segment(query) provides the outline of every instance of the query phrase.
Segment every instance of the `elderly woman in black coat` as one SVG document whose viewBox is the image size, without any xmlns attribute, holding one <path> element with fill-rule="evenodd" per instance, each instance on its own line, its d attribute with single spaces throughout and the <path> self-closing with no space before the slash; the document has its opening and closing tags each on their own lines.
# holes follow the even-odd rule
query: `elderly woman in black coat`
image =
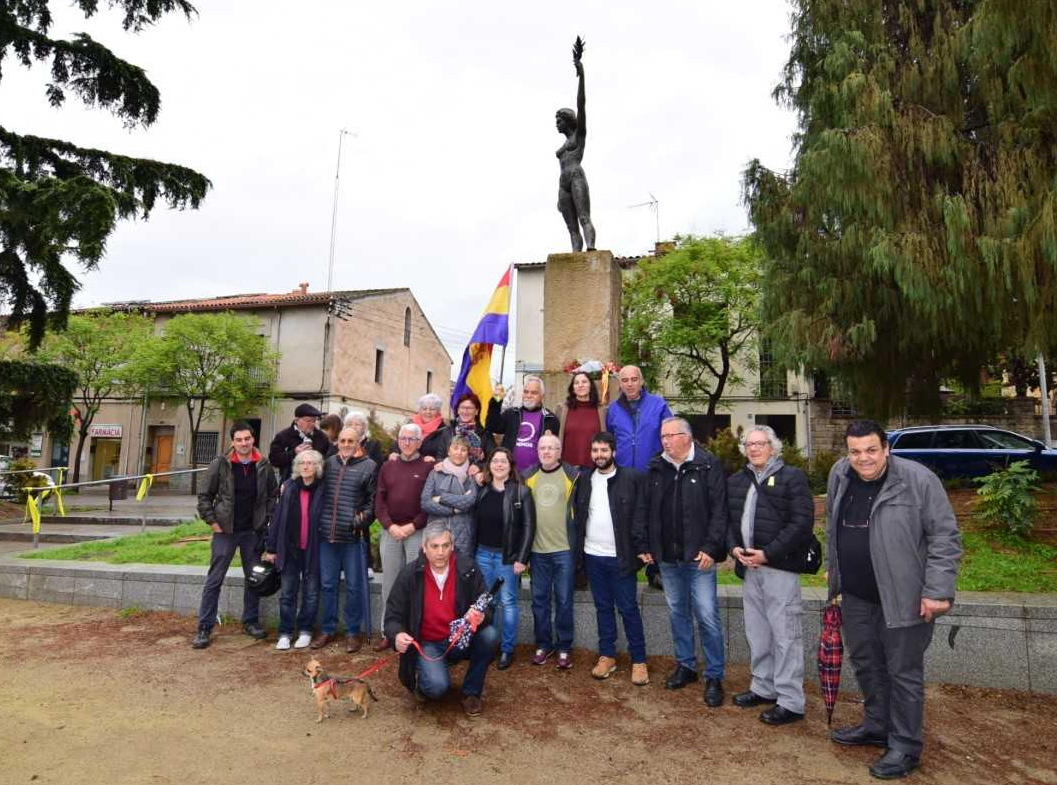
<svg viewBox="0 0 1057 785">
<path fill-rule="evenodd" d="M 728 545 L 738 576 L 744 578 L 743 602 L 746 634 L 750 650 L 752 678 L 749 690 L 735 695 L 732 702 L 743 708 L 775 703 L 760 714 L 761 722 L 779 726 L 804 718 L 802 604 L 797 565 L 811 542 L 813 526 L 813 499 L 805 473 L 782 462 L 782 444 L 771 427 L 758 425 L 747 432 L 741 447 L 748 460 L 746 466 L 728 479 L 729 520 Z"/>
</svg>

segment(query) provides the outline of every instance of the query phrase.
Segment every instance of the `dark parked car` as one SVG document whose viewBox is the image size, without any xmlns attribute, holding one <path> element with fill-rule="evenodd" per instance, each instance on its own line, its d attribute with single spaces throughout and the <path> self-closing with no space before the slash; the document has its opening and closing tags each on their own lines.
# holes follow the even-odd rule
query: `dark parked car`
<svg viewBox="0 0 1057 785">
<path fill-rule="evenodd" d="M 942 478 L 970 478 L 983 476 L 1017 461 L 1026 460 L 1039 472 L 1057 472 L 1057 450 L 1049 449 L 1041 442 L 1016 433 L 985 425 L 944 425 L 911 427 L 888 432 L 892 454 L 917 461 L 929 467 Z"/>
</svg>

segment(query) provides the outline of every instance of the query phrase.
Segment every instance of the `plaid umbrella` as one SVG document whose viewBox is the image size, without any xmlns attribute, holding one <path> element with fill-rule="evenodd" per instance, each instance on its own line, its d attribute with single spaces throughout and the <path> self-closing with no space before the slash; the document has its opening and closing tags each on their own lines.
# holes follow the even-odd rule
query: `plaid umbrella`
<svg viewBox="0 0 1057 785">
<path fill-rule="evenodd" d="M 827 713 L 827 723 L 831 724 L 833 712 L 839 690 L 844 647 L 841 633 L 842 617 L 839 605 L 835 602 L 826 607 L 824 612 L 818 654 L 818 671 L 821 691 Z"/>
</svg>

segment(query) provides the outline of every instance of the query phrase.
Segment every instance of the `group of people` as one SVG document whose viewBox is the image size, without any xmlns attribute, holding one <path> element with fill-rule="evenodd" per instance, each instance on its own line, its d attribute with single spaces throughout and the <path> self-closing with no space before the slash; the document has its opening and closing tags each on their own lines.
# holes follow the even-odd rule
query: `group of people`
<svg viewBox="0 0 1057 785">
<path fill-rule="evenodd" d="M 360 651 L 369 614 L 366 568 L 368 528 L 375 518 L 381 523 L 383 634 L 373 648 L 399 652 L 401 681 L 421 700 L 437 699 L 449 689 L 448 664 L 470 659 L 460 692 L 467 715 L 479 715 L 489 665 L 505 671 L 515 661 L 520 577 L 530 569 L 535 647 L 532 665 L 572 669 L 573 600 L 577 571 L 583 569 L 594 601 L 599 641 L 592 677 L 604 681 L 617 672 L 617 616 L 621 616 L 635 686 L 650 683 L 636 581 L 640 568 L 656 568 L 667 600 L 676 664 L 663 683 L 670 690 L 704 679 L 703 703 L 716 708 L 724 702 L 725 644 L 717 597 L 717 564 L 730 556 L 744 581 L 743 604 L 753 680 L 731 699 L 740 708 L 765 706 L 758 719 L 773 726 L 804 718 L 804 649 L 799 575 L 813 541 L 814 503 L 804 472 L 781 461 L 782 442 L 769 426 L 753 426 L 741 440 L 746 466 L 728 478 L 717 458 L 695 441 L 688 421 L 672 415 L 663 397 L 646 392 L 639 368 L 627 365 L 619 372 L 620 396 L 607 408 L 587 374 L 573 374 L 565 401 L 553 411 L 544 406 L 544 380 L 525 377 L 519 405 L 503 408 L 504 390 L 497 387 L 480 424 L 482 404 L 471 392 L 458 399 L 452 421 L 444 422 L 437 396 L 424 396 L 387 457 L 369 442 L 364 417 L 345 422 L 332 447 L 317 440 L 316 409 L 302 404 L 291 427 L 275 437 L 268 461 L 254 449 L 252 431 L 244 422 L 232 427 L 232 451 L 209 466 L 198 510 L 216 533 L 193 646 L 208 646 L 220 585 L 237 548 L 247 565 L 263 541 L 264 557 L 282 571 L 278 649 L 328 646 L 336 637 L 339 576 L 345 574 L 344 630 L 346 651 Z M 832 468 L 826 502 L 829 599 L 842 598 L 846 644 L 865 699 L 863 723 L 831 733 L 837 744 L 884 746 L 885 752 L 869 771 L 881 779 L 904 776 L 919 764 L 922 744 L 923 660 L 936 616 L 950 609 L 961 550 L 956 521 L 938 478 L 921 465 L 889 455 L 885 431 L 871 420 L 852 421 L 846 436 L 848 455 Z M 491 586 L 498 588 L 469 645 L 453 645 L 448 631 Z M 256 595 L 245 592 L 244 632 L 262 639 Z M 323 606 L 320 632 L 312 637 L 321 597 Z M 273 466 L 287 476 L 277 494 Z M 694 641 L 695 626 L 704 663 L 702 673 Z"/>
</svg>

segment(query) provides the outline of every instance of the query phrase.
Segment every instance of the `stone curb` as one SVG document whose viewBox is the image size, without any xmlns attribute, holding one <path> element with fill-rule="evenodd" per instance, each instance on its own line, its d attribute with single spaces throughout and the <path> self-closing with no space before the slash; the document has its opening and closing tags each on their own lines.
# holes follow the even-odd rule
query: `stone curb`
<svg viewBox="0 0 1057 785">
<path fill-rule="evenodd" d="M 1057 595 L 963 592 L 951 612 L 938 620 L 932 644 L 926 658 L 926 677 L 931 681 L 1057 693 Z M 0 597 L 79 605 L 166 611 L 195 615 L 206 573 L 205 567 L 162 565 L 117 565 L 102 563 L 74 563 L 56 560 L 28 560 L 7 556 L 0 558 Z M 669 618 L 664 594 L 640 584 L 639 597 L 649 654 L 672 655 Z M 740 586 L 719 586 L 718 602 L 724 626 L 727 661 L 748 663 Z M 806 677 L 813 680 L 825 589 L 803 588 L 803 627 Z M 594 648 L 597 640 L 596 614 L 589 591 L 577 591 L 574 600 L 575 645 Z M 241 615 L 244 580 L 241 570 L 230 571 L 221 593 L 219 612 L 236 617 Z M 530 589 L 523 584 L 519 597 L 519 643 L 534 643 Z M 381 580 L 377 577 L 371 584 L 373 629 L 379 628 Z M 277 595 L 262 601 L 262 615 L 274 622 L 278 615 Z M 854 690 L 855 681 L 846 657 L 842 685 Z M 623 636 L 619 637 L 618 648 L 626 648 Z"/>
</svg>

